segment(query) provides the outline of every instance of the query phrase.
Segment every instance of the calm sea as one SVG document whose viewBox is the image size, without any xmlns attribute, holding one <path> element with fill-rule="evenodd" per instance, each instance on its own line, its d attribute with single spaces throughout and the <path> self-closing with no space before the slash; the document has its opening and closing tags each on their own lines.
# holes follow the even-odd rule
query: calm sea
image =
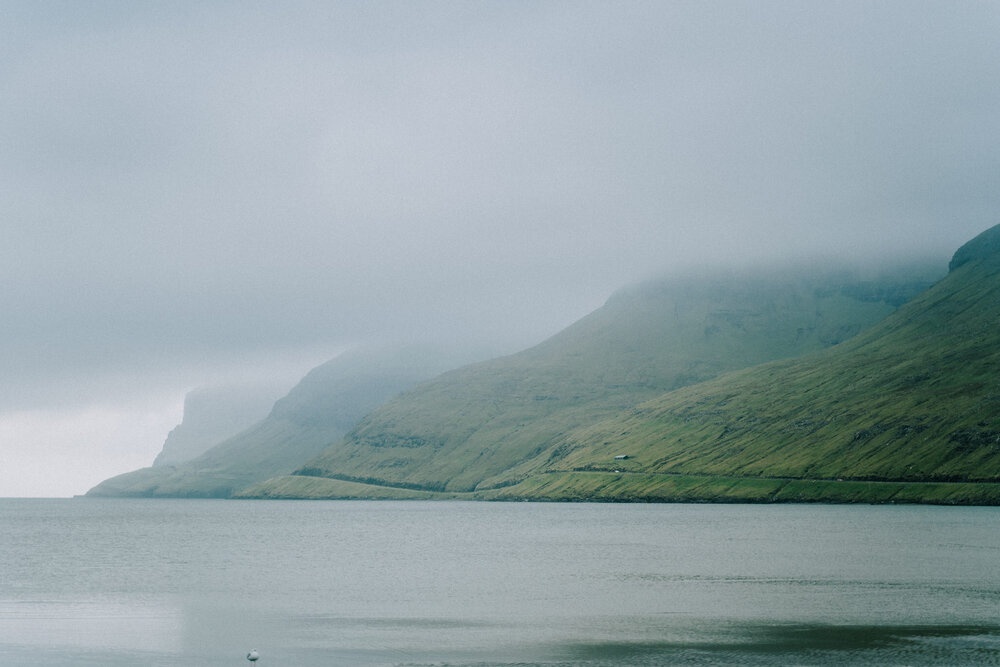
<svg viewBox="0 0 1000 667">
<path fill-rule="evenodd" d="M 0 665 L 87 665 L 240 666 L 252 647 L 260 652 L 259 666 L 494 665 L 1000 665 L 1000 509 L 887 506 L 632 505 L 434 502 L 310 502 L 76 499 L 72 500 L 0 500 Z"/>
</svg>

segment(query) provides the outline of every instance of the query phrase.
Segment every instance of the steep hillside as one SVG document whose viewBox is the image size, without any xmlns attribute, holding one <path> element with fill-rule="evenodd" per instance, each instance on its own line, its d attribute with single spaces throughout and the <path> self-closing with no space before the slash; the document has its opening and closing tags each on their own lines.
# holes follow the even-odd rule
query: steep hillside
<svg viewBox="0 0 1000 667">
<path fill-rule="evenodd" d="M 653 282 L 615 294 L 606 305 L 548 341 L 521 353 L 449 372 L 389 402 L 368 416 L 341 442 L 333 446 L 298 471 L 298 475 L 433 491 L 466 492 L 508 485 L 547 458 L 554 444 L 575 428 L 593 424 L 671 390 L 712 378 L 728 371 L 812 352 L 834 345 L 877 323 L 930 283 L 927 274 L 910 271 L 864 280 L 855 273 L 790 270 L 777 273 L 732 272 Z M 283 495 L 295 496 L 293 481 L 282 480 Z M 269 494 L 267 488 L 258 487 L 250 493 Z"/>
<path fill-rule="evenodd" d="M 276 402 L 267 418 L 242 432 L 219 443 L 197 458 L 177 465 L 165 465 L 142 469 L 108 479 L 89 491 L 88 496 L 167 497 L 227 497 L 243 487 L 276 475 L 286 474 L 343 436 L 364 415 L 386 400 L 450 367 L 467 362 L 469 353 L 452 350 L 445 352 L 424 347 L 408 347 L 376 350 L 360 350 L 346 353 L 312 370 L 283 398 Z"/>
<path fill-rule="evenodd" d="M 800 359 L 767 364 L 662 396 L 598 424 L 576 429 L 554 441 L 543 464 L 523 466 L 518 472 L 523 483 L 505 490 L 510 496 L 707 499 L 814 499 L 1000 503 L 1000 292 L 1000 227 L 992 228 L 957 251 L 948 276 L 879 325 L 836 348 Z"/>
</svg>

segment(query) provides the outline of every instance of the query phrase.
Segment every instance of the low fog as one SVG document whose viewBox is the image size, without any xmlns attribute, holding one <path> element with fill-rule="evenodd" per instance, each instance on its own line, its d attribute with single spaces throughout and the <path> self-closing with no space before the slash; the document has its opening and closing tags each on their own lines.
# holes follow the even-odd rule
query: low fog
<svg viewBox="0 0 1000 667">
<path fill-rule="evenodd" d="M 210 383 L 266 380 L 287 388 L 312 367 L 357 343 L 421 338 L 509 352 L 541 340 L 590 311 L 625 284 L 667 271 L 821 258 L 873 264 L 913 256 L 947 258 L 959 245 L 999 221 L 1000 203 L 1000 5 L 984 2 L 504 2 L 48 2 L 0 2 L 0 227 L 3 233 L 0 344 L 0 496 L 75 495 L 111 475 L 149 464 L 180 417 L 185 392 Z"/>
</svg>

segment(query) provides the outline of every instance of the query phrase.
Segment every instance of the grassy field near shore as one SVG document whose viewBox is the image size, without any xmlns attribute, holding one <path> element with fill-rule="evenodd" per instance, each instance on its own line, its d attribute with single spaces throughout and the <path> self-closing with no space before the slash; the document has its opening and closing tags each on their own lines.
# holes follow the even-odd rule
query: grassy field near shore
<svg viewBox="0 0 1000 667">
<path fill-rule="evenodd" d="M 317 477 L 287 476 L 272 479 L 245 490 L 236 497 L 270 499 L 308 499 L 459 500 L 619 502 L 727 502 L 731 503 L 818 502 L 847 503 L 911 503 L 977 505 L 1000 505 L 1000 483 L 898 482 L 749 478 L 604 472 L 570 472 L 535 475 L 513 486 L 469 493 L 440 492 L 385 486 Z"/>
</svg>

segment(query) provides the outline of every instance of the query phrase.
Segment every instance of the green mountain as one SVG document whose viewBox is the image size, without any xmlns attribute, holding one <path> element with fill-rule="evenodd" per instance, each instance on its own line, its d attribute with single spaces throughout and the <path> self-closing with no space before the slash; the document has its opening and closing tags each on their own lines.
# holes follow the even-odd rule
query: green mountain
<svg viewBox="0 0 1000 667">
<path fill-rule="evenodd" d="M 546 464 L 526 470 L 520 487 L 510 493 L 550 497 L 575 497 L 774 500 L 849 500 L 1000 503 L 1000 285 L 1000 225 L 969 242 L 954 255 L 948 276 L 877 326 L 832 349 L 798 359 L 767 364 L 661 396 L 607 420 L 570 431 L 552 443 Z"/>
<path fill-rule="evenodd" d="M 819 351 L 848 339 L 879 322 L 931 283 L 926 268 L 893 271 L 877 276 L 812 268 L 777 272 L 729 272 L 655 281 L 617 293 L 600 309 L 540 345 L 520 353 L 448 372 L 386 403 L 365 418 L 342 440 L 290 475 L 248 489 L 243 495 L 274 497 L 357 497 L 441 494 L 477 494 L 481 497 L 546 497 L 545 493 L 523 492 L 528 478 L 557 468 L 565 453 L 577 451 L 566 438 L 583 428 L 600 426 L 643 403 L 672 391 L 711 379 L 730 371 Z"/>
<path fill-rule="evenodd" d="M 174 465 L 161 464 L 109 478 L 87 492 L 87 496 L 142 497 L 228 497 L 244 487 L 277 475 L 287 474 L 340 438 L 357 423 L 360 418 L 388 399 L 446 369 L 468 361 L 470 353 L 453 350 L 445 352 L 424 347 L 409 346 L 389 348 L 356 350 L 343 354 L 311 371 L 283 398 L 276 402 L 267 417 L 243 431 L 218 443 L 199 456 Z"/>
</svg>

